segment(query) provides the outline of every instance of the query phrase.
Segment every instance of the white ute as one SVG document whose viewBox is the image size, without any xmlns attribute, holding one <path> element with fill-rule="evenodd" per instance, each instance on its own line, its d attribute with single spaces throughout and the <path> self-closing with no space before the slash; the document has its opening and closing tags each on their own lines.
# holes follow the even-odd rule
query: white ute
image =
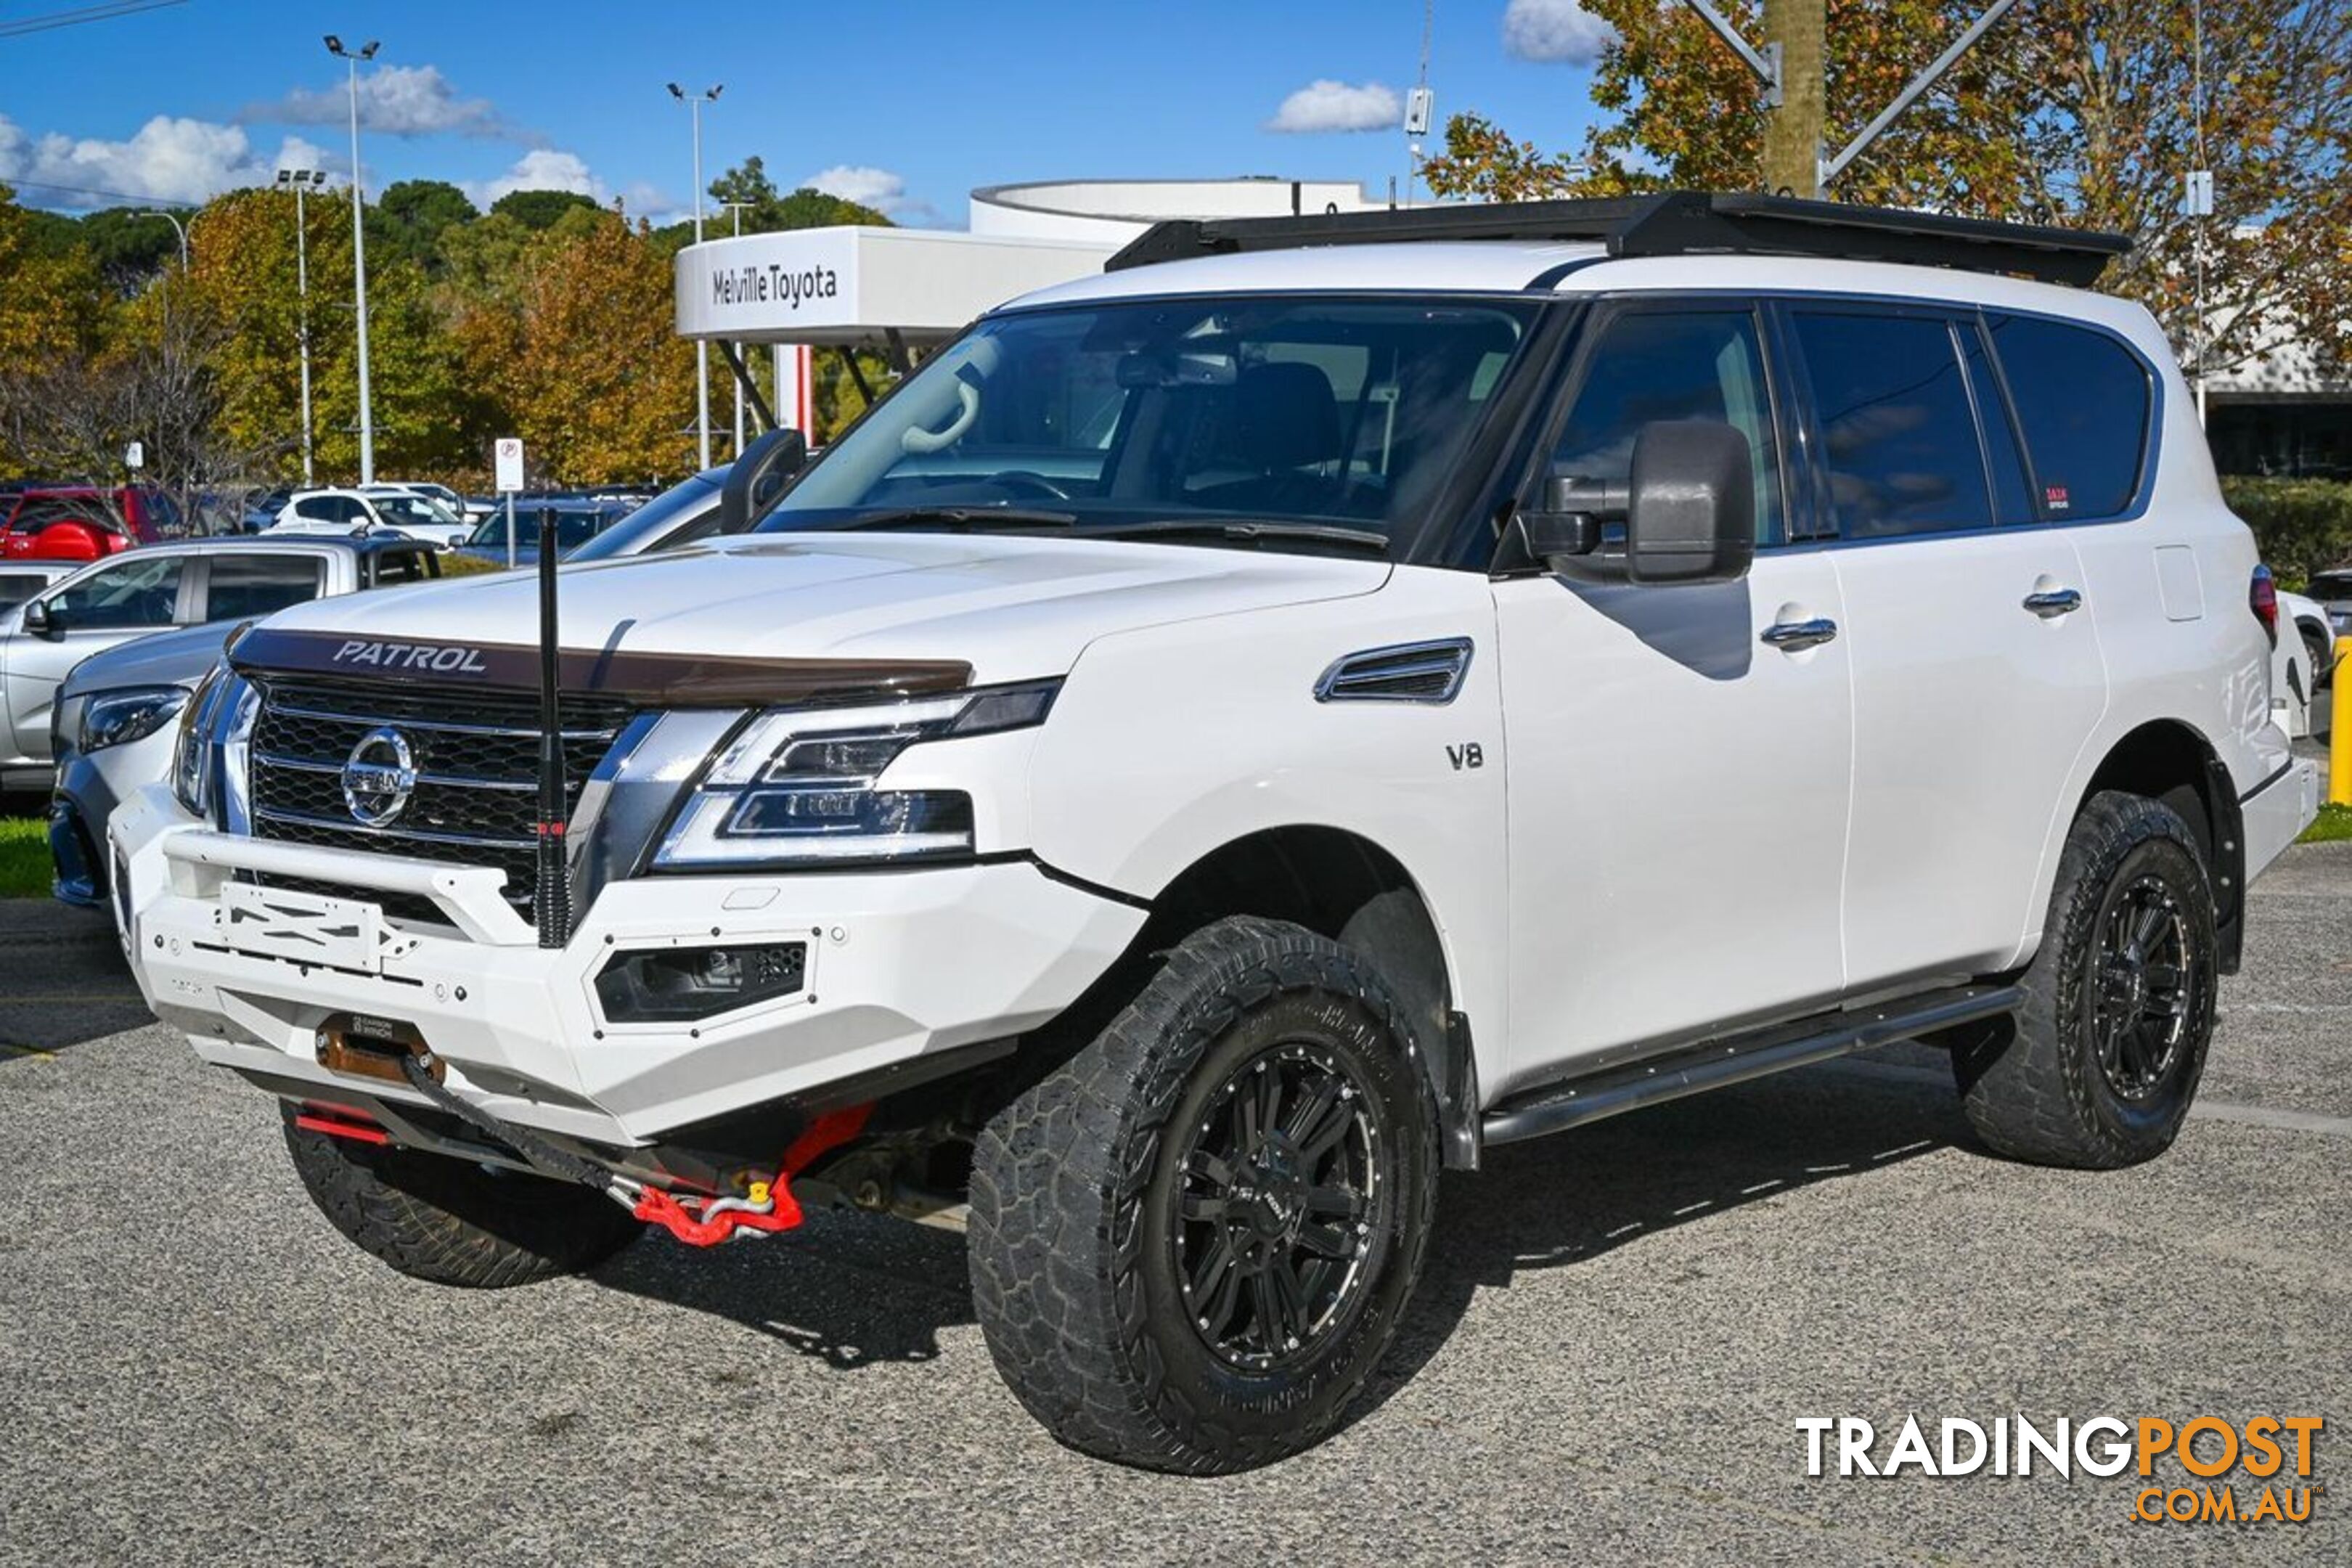
<svg viewBox="0 0 2352 1568">
<path fill-rule="evenodd" d="M 2158 1155 L 2179 1131 L 2206 1059 L 2219 977 L 2237 965 L 2246 888 L 2316 812 L 2317 778 L 2273 724 L 2252 538 L 2224 506 L 2181 374 L 2143 309 L 2084 290 L 2120 239 L 1753 197 L 1677 195 L 1614 202 L 1160 226 L 1096 277 L 1013 302 L 975 323 L 773 500 L 798 437 L 770 437 L 729 482 L 732 522 L 773 505 L 751 536 L 560 574 L 564 873 L 538 880 L 535 584 L 512 574 L 299 605 L 248 631 L 186 717 L 174 771 L 112 818 L 117 914 L 145 997 L 204 1057 L 282 1098 L 293 1162 L 329 1221 L 396 1269 L 456 1284 L 509 1284 L 594 1264 L 654 1223 L 691 1242 L 789 1226 L 819 1199 L 967 1226 L 978 1320 L 1013 1391 L 1066 1444 L 1125 1464 L 1220 1472 L 1292 1454 L 1333 1430 L 1390 1342 L 1424 1258 L 1440 1167 L 1475 1167 L 1483 1148 L 1900 1037 L 1948 1045 L 1970 1121 L 1992 1150 L 2055 1165 L 2111 1168 Z"/>
</svg>

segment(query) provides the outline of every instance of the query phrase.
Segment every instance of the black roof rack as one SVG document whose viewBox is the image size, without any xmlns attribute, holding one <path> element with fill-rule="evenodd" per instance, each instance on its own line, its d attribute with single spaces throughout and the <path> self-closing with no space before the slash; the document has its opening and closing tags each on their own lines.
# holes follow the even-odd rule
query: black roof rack
<svg viewBox="0 0 2352 1568">
<path fill-rule="evenodd" d="M 1640 196 L 1481 205 L 1258 218 L 1168 220 L 1157 224 L 1108 259 L 1106 271 L 1206 256 L 1332 245 L 1446 240 L 1600 241 L 1612 257 L 1715 254 L 1798 256 L 1884 261 L 2010 274 L 2081 287 L 2094 281 L 2110 258 L 2130 250 L 2131 240 L 2121 235 L 1956 217 L 1822 201 L 1731 193 L 1671 192 Z"/>
</svg>

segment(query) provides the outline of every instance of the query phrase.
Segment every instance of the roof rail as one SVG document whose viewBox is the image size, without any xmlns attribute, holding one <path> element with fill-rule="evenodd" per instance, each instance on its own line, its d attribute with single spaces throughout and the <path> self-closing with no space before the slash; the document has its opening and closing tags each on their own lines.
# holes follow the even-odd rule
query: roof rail
<svg viewBox="0 0 2352 1568">
<path fill-rule="evenodd" d="M 2127 236 L 1966 218 L 1847 204 L 1749 194 L 1679 191 L 1635 196 L 1428 207 L 1361 213 L 1253 218 L 1168 220 L 1156 224 L 1108 260 L 1105 271 L 1205 256 L 1333 245 L 1450 240 L 1601 241 L 1612 258 L 1700 254 L 1773 255 L 1874 260 L 2018 275 L 2079 287 L 2094 281 L 2110 259 L 2132 248 Z"/>
</svg>

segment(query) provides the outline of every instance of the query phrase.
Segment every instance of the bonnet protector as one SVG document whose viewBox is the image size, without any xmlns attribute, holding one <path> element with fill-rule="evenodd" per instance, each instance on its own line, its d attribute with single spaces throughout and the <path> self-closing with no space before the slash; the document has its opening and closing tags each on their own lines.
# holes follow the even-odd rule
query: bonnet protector
<svg viewBox="0 0 2352 1568">
<path fill-rule="evenodd" d="M 559 656 L 561 686 L 568 693 L 609 696 L 664 708 L 790 706 L 851 697 L 932 695 L 962 689 L 971 683 L 972 667 L 958 660 L 759 659 L 653 652 L 565 649 Z M 540 649 L 533 645 L 409 640 L 318 632 L 264 629 L 251 630 L 229 646 L 228 661 L 240 675 L 300 673 L 370 680 L 429 684 L 445 690 L 467 687 L 534 692 L 540 687 Z"/>
</svg>

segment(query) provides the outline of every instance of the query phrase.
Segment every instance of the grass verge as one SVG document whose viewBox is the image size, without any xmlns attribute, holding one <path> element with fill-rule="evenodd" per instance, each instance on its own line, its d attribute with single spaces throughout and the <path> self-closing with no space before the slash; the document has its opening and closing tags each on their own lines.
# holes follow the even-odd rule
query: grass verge
<svg viewBox="0 0 2352 1568">
<path fill-rule="evenodd" d="M 2302 836 L 2299 843 L 2322 843 L 2352 840 L 2352 805 L 2322 805 L 2318 816 Z"/>
<path fill-rule="evenodd" d="M 0 818 L 0 897 L 47 897 L 51 891 L 52 865 L 47 839 L 47 823 L 45 817 Z"/>
</svg>

